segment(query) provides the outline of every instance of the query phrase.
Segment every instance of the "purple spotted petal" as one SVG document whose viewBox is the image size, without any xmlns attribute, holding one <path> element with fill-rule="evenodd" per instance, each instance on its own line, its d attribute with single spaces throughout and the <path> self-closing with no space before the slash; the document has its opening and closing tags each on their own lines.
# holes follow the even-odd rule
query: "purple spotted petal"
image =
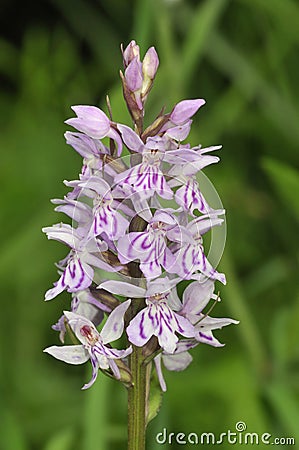
<svg viewBox="0 0 299 450">
<path fill-rule="evenodd" d="M 93 384 L 96 380 L 98 374 L 99 364 L 98 357 L 97 359 L 96 355 L 91 354 L 90 357 L 91 362 L 92 366 L 92 377 L 90 381 L 82 387 L 82 390 L 85 390 L 92 386 Z M 101 367 L 104 368 L 109 368 L 108 364 L 107 367 Z"/>
<path fill-rule="evenodd" d="M 184 336 L 185 337 L 189 338 L 194 337 L 194 335 L 195 331 L 193 326 L 189 320 L 182 316 L 174 312 L 173 314 L 177 323 L 177 332 Z"/>
<path fill-rule="evenodd" d="M 205 256 L 203 251 L 199 245 L 190 245 L 188 244 L 180 250 L 176 258 L 176 267 L 178 275 L 186 279 L 196 279 L 200 276 L 193 272 L 199 271 L 208 278 L 210 278 L 213 280 L 218 280 L 224 284 L 226 283 L 225 275 L 216 271 L 211 265 Z"/>
<path fill-rule="evenodd" d="M 192 324 L 187 319 L 177 316 L 168 306 L 165 301 L 152 301 L 149 299 L 147 300 L 148 306 L 140 312 L 137 315 L 130 323 L 127 329 L 127 333 L 130 341 L 135 345 L 142 346 L 149 340 L 151 336 L 155 335 L 158 339 L 160 345 L 167 353 L 174 353 L 178 340 L 178 338 L 175 333 L 177 332 L 189 337 L 194 335 L 194 330 Z"/>
<path fill-rule="evenodd" d="M 130 186 L 133 192 L 139 193 L 141 201 L 153 196 L 155 192 L 163 198 L 167 199 L 171 199 L 173 197 L 173 193 L 171 189 L 168 185 L 163 174 L 158 166 L 144 163 L 137 165 L 130 169 L 120 174 L 115 177 L 114 181 L 118 184 L 118 183 Z"/>
<path fill-rule="evenodd" d="M 135 345 L 140 347 L 144 346 L 153 335 L 154 331 L 153 324 L 149 317 L 148 311 L 147 307 L 141 311 L 131 320 L 129 325 L 126 329 L 127 334 L 130 342 Z"/>
<path fill-rule="evenodd" d="M 72 258 L 69 262 L 65 271 L 63 275 L 63 282 L 67 288 L 68 292 L 74 292 L 86 289 L 91 285 L 93 279 L 94 271 L 88 264 L 84 263 L 78 258 Z"/>
<path fill-rule="evenodd" d="M 199 189 L 197 181 L 191 178 L 183 186 L 176 191 L 175 195 L 175 199 L 177 203 L 181 206 L 187 211 L 189 211 L 193 214 L 194 209 L 198 209 L 201 213 L 208 213 L 211 209 Z"/>
<path fill-rule="evenodd" d="M 65 286 L 63 282 L 62 283 L 63 276 L 64 275 L 62 275 L 57 282 L 54 283 L 54 287 L 48 290 L 45 294 L 45 299 L 46 301 L 51 300 L 61 293 L 65 288 Z"/>
<path fill-rule="evenodd" d="M 104 232 L 112 240 L 116 240 L 125 234 L 126 229 L 129 227 L 129 221 L 123 217 L 120 213 L 116 211 L 109 206 L 97 208 L 94 215 L 94 218 L 91 229 L 91 235 L 95 236 L 99 235 Z"/>
</svg>

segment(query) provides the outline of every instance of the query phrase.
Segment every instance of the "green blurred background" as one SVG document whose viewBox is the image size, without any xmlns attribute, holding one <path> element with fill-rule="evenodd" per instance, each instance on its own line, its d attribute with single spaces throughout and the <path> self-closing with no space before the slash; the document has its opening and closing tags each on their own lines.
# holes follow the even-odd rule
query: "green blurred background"
<svg viewBox="0 0 299 450">
<path fill-rule="evenodd" d="M 121 67 L 120 42 L 127 44 L 133 37 L 140 45 L 143 53 L 154 44 L 160 56 L 160 69 L 148 105 L 148 117 L 153 117 L 165 104 L 168 111 L 175 102 L 184 98 L 204 97 L 208 102 L 195 118 L 190 141 L 194 144 L 213 145 L 222 143 L 221 163 L 204 170 L 218 190 L 227 211 L 228 237 L 221 268 L 227 274 L 228 284 L 221 290 L 222 302 L 214 311 L 215 316 L 229 316 L 240 320 L 240 326 L 232 326 L 214 333 L 226 346 L 221 350 L 202 345 L 193 351 L 194 362 L 184 373 L 166 373 L 168 387 L 159 416 L 149 426 L 148 449 L 158 450 L 154 435 L 165 427 L 170 432 L 225 432 L 241 420 L 246 422 L 248 431 L 295 438 L 299 449 L 299 306 L 298 261 L 299 177 L 298 167 L 299 121 L 298 95 L 299 91 L 299 3 L 294 0 L 146 0 L 142 1 L 100 0 L 52 0 L 20 3 L 2 0 L 0 8 L 0 56 L 1 240 L 0 264 L 1 292 L 1 389 L 0 450 L 109 450 L 126 448 L 126 392 L 122 386 L 101 375 L 92 389 L 84 393 L 80 389 L 90 374 L 88 365 L 74 368 L 42 354 L 43 347 L 58 343 L 58 335 L 50 328 L 70 302 L 67 294 L 45 304 L 42 296 L 56 278 L 54 263 L 65 255 L 65 247 L 44 237 L 40 228 L 62 220 L 48 201 L 66 194 L 62 179 L 76 179 L 81 163 L 81 158 L 64 143 L 65 119 L 71 117 L 70 104 L 92 104 L 104 107 L 104 97 L 109 92 L 115 120 L 131 123 L 123 104 L 118 72 Z M 182 448 L 173 443 L 169 448 Z"/>
</svg>

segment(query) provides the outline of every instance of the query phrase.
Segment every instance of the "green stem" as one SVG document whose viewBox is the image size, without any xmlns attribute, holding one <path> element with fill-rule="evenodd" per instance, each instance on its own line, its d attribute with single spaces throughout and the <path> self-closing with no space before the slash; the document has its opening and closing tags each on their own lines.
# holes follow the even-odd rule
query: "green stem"
<svg viewBox="0 0 299 450">
<path fill-rule="evenodd" d="M 145 448 L 146 415 L 146 396 L 147 398 L 146 366 L 143 362 L 142 348 L 133 346 L 133 351 L 130 357 L 130 368 L 132 376 L 132 387 L 128 388 L 128 450 L 144 450 Z"/>
</svg>

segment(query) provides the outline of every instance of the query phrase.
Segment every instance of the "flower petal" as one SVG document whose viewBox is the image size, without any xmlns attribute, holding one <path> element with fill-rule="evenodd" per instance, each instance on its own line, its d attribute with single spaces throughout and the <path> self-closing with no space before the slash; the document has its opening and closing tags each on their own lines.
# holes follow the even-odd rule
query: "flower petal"
<svg viewBox="0 0 299 450">
<path fill-rule="evenodd" d="M 109 280 L 100 284 L 97 288 L 100 289 L 104 289 L 109 292 L 116 295 L 120 295 L 126 297 L 128 297 L 141 298 L 145 296 L 145 289 L 130 283 L 114 280 Z"/>
<path fill-rule="evenodd" d="M 146 308 L 141 311 L 131 320 L 129 325 L 126 330 L 129 340 L 133 344 L 137 346 L 141 347 L 147 343 L 149 339 L 153 336 L 154 332 L 153 324 L 149 317 L 148 312 L 148 308 Z"/>
<path fill-rule="evenodd" d="M 163 392 L 166 392 L 167 390 L 166 383 L 163 374 L 161 364 L 162 355 L 160 353 L 158 356 L 154 358 L 154 361 L 157 374 L 160 385 L 161 388 Z"/>
<path fill-rule="evenodd" d="M 100 334 L 103 344 L 109 343 L 119 339 L 123 332 L 124 326 L 124 315 L 131 303 L 131 300 L 127 300 L 115 308 L 110 314 Z"/>
<path fill-rule="evenodd" d="M 187 352 L 181 352 L 183 353 L 167 355 L 169 354 L 162 354 L 162 356 L 163 362 L 167 370 L 174 371 L 181 371 L 186 369 L 192 361 L 193 359 L 191 355 Z"/>
<path fill-rule="evenodd" d="M 205 104 L 205 100 L 201 99 L 193 99 L 189 100 L 184 100 L 180 102 L 176 105 L 171 113 L 170 118 L 170 119 L 174 124 L 178 125 L 182 124 L 188 120 L 196 113 L 199 108 Z"/>
<path fill-rule="evenodd" d="M 131 150 L 136 152 L 141 153 L 144 147 L 144 144 L 140 137 L 129 127 L 125 125 L 119 124 L 118 123 L 117 127 L 121 133 L 124 142 L 127 147 Z"/>
<path fill-rule="evenodd" d="M 90 381 L 82 387 L 82 390 L 85 390 L 92 386 L 93 384 L 96 380 L 98 374 L 99 362 L 97 358 L 97 356 L 92 353 L 90 356 L 90 358 L 92 366 L 92 377 Z"/>
<path fill-rule="evenodd" d="M 212 297 L 214 290 L 214 281 L 210 279 L 207 279 L 203 282 L 195 281 L 188 285 L 183 294 L 183 306 L 182 313 L 195 314 L 199 314 L 206 306 L 209 302 Z"/>
<path fill-rule="evenodd" d="M 64 273 L 64 282 L 68 289 L 68 292 L 74 292 L 86 289 L 91 285 L 93 279 L 94 271 L 89 265 L 83 262 L 78 258 L 72 258 L 68 263 L 67 267 Z"/>
<path fill-rule="evenodd" d="M 108 118 L 104 112 L 100 109 L 94 106 L 77 105 L 72 107 L 73 111 L 77 114 L 77 118 L 68 119 L 65 122 L 80 131 L 87 134 L 90 137 L 96 139 L 101 139 L 106 136 L 110 129 L 110 122 Z"/>
<path fill-rule="evenodd" d="M 45 349 L 44 352 L 49 354 L 57 359 L 65 362 L 71 364 L 76 365 L 85 363 L 89 358 L 89 354 L 87 350 L 81 345 L 73 345 L 69 346 L 52 346 Z"/>
</svg>

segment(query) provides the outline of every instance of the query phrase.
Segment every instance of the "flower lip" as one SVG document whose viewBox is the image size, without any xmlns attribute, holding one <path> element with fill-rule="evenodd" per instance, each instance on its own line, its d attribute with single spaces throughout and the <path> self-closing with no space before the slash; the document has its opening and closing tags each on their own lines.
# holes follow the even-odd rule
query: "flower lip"
<svg viewBox="0 0 299 450">
<path fill-rule="evenodd" d="M 91 346 L 95 345 L 96 341 L 97 343 L 99 339 L 99 336 L 95 334 L 93 329 L 88 325 L 83 325 L 80 329 L 80 334 L 87 339 L 89 343 Z"/>
</svg>

